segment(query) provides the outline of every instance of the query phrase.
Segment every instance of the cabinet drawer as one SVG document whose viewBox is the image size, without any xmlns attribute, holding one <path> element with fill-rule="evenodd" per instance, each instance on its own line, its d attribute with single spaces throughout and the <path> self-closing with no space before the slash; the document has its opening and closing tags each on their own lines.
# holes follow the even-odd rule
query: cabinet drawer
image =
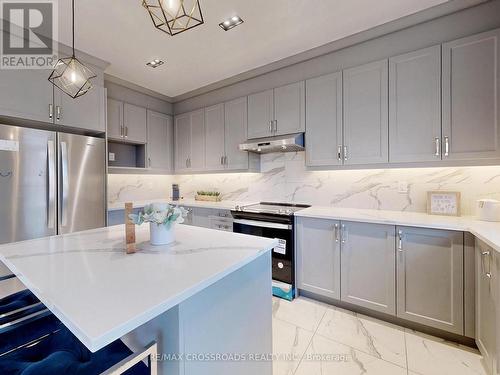
<svg viewBox="0 0 500 375">
<path fill-rule="evenodd" d="M 232 232 L 233 230 L 233 224 L 232 220 L 229 220 L 221 218 L 217 216 L 210 216 L 209 218 L 210 224 L 210 228 L 213 229 L 217 229 L 219 230 Z"/>
</svg>

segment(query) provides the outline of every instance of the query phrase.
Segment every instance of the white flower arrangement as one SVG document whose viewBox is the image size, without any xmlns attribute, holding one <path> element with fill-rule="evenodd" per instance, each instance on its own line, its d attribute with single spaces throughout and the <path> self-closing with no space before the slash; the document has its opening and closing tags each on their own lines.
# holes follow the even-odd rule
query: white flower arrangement
<svg viewBox="0 0 500 375">
<path fill-rule="evenodd" d="M 188 212 L 185 208 L 161 203 L 152 203 L 144 207 L 144 209 L 137 214 L 130 214 L 129 217 L 135 225 L 139 225 L 146 223 L 154 223 L 159 226 L 164 225 L 167 229 L 171 228 L 173 224 L 179 223 L 179 224 L 184 222 L 184 218 L 187 216 Z"/>
</svg>

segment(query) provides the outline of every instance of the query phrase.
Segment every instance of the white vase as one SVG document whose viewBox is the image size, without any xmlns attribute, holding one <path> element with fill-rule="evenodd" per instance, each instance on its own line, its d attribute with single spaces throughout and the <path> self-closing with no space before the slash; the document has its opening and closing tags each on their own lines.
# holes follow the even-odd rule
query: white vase
<svg viewBox="0 0 500 375">
<path fill-rule="evenodd" d="M 150 241 L 151 245 L 165 245 L 171 243 L 175 241 L 175 225 L 171 225 L 169 229 L 164 225 L 159 225 L 155 223 L 150 223 Z"/>
</svg>

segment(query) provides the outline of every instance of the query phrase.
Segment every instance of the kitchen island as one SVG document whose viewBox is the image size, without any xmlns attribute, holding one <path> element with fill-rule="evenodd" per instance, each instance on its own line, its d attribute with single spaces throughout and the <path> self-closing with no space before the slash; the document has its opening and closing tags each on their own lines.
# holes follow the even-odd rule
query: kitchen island
<svg viewBox="0 0 500 375">
<path fill-rule="evenodd" d="M 93 353 L 119 338 L 135 351 L 155 341 L 159 344 L 159 374 L 272 374 L 272 362 L 265 360 L 255 360 L 272 353 L 271 249 L 277 244 L 275 240 L 182 225 L 176 225 L 176 242 L 165 246 L 151 246 L 148 241 L 149 227 L 137 227 L 137 254 L 125 255 L 124 226 L 117 226 L 9 244 L 0 246 L 0 259 L 64 324 Z"/>
</svg>

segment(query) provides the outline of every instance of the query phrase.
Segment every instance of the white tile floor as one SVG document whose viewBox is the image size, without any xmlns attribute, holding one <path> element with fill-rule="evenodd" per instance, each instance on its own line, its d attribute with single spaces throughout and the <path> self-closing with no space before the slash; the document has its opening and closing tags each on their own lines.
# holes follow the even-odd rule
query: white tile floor
<svg viewBox="0 0 500 375">
<path fill-rule="evenodd" d="M 394 375 L 454 375 L 485 374 L 481 363 L 482 357 L 475 350 L 365 316 L 304 298 L 299 298 L 291 302 L 273 298 L 273 350 L 279 359 L 273 362 L 273 375 Z"/>
</svg>

